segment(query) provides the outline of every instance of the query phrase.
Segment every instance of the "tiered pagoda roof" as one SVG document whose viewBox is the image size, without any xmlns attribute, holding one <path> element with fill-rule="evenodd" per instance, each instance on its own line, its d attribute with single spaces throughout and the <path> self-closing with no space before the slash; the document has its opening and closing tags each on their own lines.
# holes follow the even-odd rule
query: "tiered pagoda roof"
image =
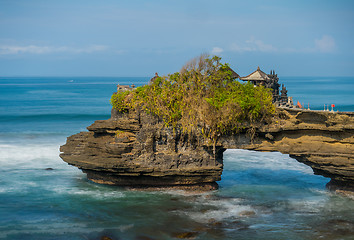
<svg viewBox="0 0 354 240">
<path fill-rule="evenodd" d="M 247 76 L 243 77 L 240 77 L 240 80 L 247 81 L 260 81 L 264 82 L 265 81 L 269 81 L 270 78 L 269 78 L 267 74 L 260 70 L 259 65 L 257 69 L 257 70 Z"/>
</svg>

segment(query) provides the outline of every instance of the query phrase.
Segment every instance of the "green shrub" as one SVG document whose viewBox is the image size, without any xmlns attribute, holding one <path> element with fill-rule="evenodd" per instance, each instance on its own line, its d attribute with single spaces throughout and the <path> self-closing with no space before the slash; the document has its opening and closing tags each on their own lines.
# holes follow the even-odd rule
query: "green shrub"
<svg viewBox="0 0 354 240">
<path fill-rule="evenodd" d="M 148 85 L 143 86 L 131 91 L 121 92 L 112 95 L 111 103 L 114 108 L 121 112 L 125 112 L 129 109 L 135 109 L 140 108 L 158 117 L 168 126 L 179 127 L 186 132 L 200 131 L 206 137 L 213 141 L 215 146 L 216 141 L 220 135 L 227 133 L 235 133 L 245 126 L 249 127 L 253 127 L 259 122 L 263 121 L 274 113 L 275 109 L 272 103 L 272 95 L 270 90 L 263 87 L 255 87 L 250 83 L 241 83 L 232 79 L 232 74 L 227 64 L 220 63 L 221 58 L 215 56 L 210 58 L 206 55 L 202 55 L 198 58 L 194 59 L 186 64 L 179 72 L 163 77 L 157 77 Z"/>
<path fill-rule="evenodd" d="M 113 94 L 111 97 L 110 102 L 113 107 L 114 108 L 120 112 L 124 112 L 128 111 L 128 108 L 129 106 L 127 102 L 127 94 L 128 96 L 130 92 L 128 91 L 118 91 L 118 92 Z"/>
</svg>

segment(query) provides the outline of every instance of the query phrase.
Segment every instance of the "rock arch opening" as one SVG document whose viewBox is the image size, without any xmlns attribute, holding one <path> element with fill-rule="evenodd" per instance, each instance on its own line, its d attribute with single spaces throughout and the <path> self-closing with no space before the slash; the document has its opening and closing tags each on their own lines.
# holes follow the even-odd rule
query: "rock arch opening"
<svg viewBox="0 0 354 240">
<path fill-rule="evenodd" d="M 292 158 L 287 154 L 283 154 L 279 152 L 262 152 L 250 150 L 238 149 L 228 149 L 224 152 L 223 159 L 224 167 L 222 176 L 222 180 L 218 182 L 220 186 L 227 185 L 243 186 L 256 185 L 260 187 L 274 188 L 277 186 L 285 187 L 295 189 L 323 189 L 330 180 L 330 179 L 319 175 L 315 175 L 312 168 L 303 163 L 298 162 L 296 159 Z"/>
</svg>

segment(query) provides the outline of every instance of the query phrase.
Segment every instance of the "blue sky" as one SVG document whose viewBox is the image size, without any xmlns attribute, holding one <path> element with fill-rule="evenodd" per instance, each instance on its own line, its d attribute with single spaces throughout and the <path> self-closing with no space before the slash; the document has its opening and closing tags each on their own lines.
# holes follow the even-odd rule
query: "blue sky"
<svg viewBox="0 0 354 240">
<path fill-rule="evenodd" d="M 147 0 L 143 1 L 97 0 L 0 0 L 0 76 L 151 76 L 158 71 L 161 75 L 179 71 L 183 64 L 190 59 L 203 53 L 215 54 L 221 56 L 224 62 L 228 62 L 235 71 L 241 75 L 247 75 L 258 67 L 267 72 L 274 68 L 281 76 L 354 76 L 354 1 L 302 0 L 296 1 L 276 0 L 262 1 L 214 0 Z"/>
</svg>

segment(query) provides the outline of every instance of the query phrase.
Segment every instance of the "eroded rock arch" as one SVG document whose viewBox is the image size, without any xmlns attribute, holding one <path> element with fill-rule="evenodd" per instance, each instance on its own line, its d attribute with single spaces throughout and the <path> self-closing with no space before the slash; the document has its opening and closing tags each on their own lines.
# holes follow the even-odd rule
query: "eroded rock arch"
<svg viewBox="0 0 354 240">
<path fill-rule="evenodd" d="M 315 173 L 331 178 L 331 185 L 347 189 L 354 189 L 354 113 L 337 113 L 301 110 L 277 109 L 277 118 L 269 124 L 258 127 L 252 141 L 246 129 L 237 134 L 221 136 L 215 148 L 215 156 L 213 147 L 200 136 L 195 136 L 184 134 L 171 128 L 165 128 L 161 122 L 145 113 L 135 112 L 122 114 L 112 110 L 111 119 L 97 121 L 88 128 L 89 132 L 82 132 L 69 137 L 66 144 L 61 147 L 61 158 L 68 163 L 82 169 L 93 182 L 126 186 L 141 186 L 145 187 L 166 186 L 201 186 L 212 189 L 217 186 L 215 182 L 220 180 L 223 168 L 223 152 L 227 149 L 245 149 L 259 151 L 276 151 L 286 154 L 311 167 Z"/>
</svg>

